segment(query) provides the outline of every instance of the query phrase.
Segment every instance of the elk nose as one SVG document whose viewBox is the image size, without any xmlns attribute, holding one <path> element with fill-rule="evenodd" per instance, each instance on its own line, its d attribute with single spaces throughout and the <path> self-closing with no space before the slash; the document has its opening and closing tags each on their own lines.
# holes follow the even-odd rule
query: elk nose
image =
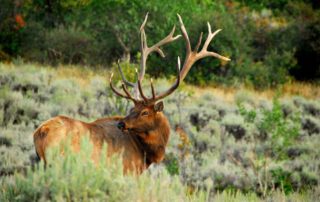
<svg viewBox="0 0 320 202">
<path fill-rule="evenodd" d="M 125 123 L 121 121 L 121 122 L 118 123 L 117 127 L 122 130 L 125 128 Z"/>
</svg>

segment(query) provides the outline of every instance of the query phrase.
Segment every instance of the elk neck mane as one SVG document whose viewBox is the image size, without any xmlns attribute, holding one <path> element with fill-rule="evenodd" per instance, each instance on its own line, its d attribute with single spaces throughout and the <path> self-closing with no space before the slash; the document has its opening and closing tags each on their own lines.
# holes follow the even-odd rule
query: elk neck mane
<svg viewBox="0 0 320 202">
<path fill-rule="evenodd" d="M 133 139 L 144 156 L 147 167 L 151 164 L 154 163 L 158 163 L 163 160 L 165 153 L 165 148 L 169 138 L 170 132 L 170 126 L 168 121 L 165 115 L 164 115 L 161 111 L 155 120 L 155 126 L 153 130 L 148 131 L 140 133 L 134 132 L 130 135 Z M 149 136 L 153 136 L 152 141 L 148 141 Z"/>
</svg>

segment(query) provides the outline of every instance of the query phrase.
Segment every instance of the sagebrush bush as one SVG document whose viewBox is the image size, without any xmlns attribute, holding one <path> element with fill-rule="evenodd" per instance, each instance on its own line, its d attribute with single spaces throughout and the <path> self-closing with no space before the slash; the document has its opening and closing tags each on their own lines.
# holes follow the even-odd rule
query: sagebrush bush
<svg viewBox="0 0 320 202">
<path fill-rule="evenodd" d="M 190 195 L 187 194 L 187 187 L 181 184 L 178 177 L 170 177 L 164 170 L 154 176 L 149 173 L 145 173 L 139 177 L 131 175 L 124 176 L 123 173 L 121 157 L 118 155 L 113 156 L 110 160 L 106 161 L 106 147 L 103 148 L 100 161 L 97 165 L 91 160 L 92 146 L 88 139 L 84 139 L 81 144 L 81 148 L 79 153 L 75 153 L 69 150 L 67 146 L 61 146 L 64 150 L 64 156 L 60 154 L 61 148 L 55 148 L 49 151 L 47 161 L 50 162 L 45 168 L 43 163 L 38 164 L 34 170 L 28 169 L 25 175 L 21 174 L 17 174 L 12 177 L 1 178 L 0 201 L 30 201 L 47 200 L 62 201 L 60 200 L 73 201 L 91 200 L 98 201 L 104 200 L 111 201 L 206 201 L 208 196 L 203 192 L 196 192 Z"/>
</svg>

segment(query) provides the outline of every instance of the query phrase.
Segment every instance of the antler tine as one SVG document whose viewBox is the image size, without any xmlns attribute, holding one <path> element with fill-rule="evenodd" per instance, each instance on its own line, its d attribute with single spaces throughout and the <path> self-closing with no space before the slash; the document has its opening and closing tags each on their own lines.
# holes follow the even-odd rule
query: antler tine
<svg viewBox="0 0 320 202">
<path fill-rule="evenodd" d="M 152 95 L 152 99 L 155 99 L 156 95 L 155 94 L 155 90 L 153 85 L 153 81 L 151 77 L 150 82 Z"/>
<path fill-rule="evenodd" d="M 180 23 L 180 28 L 186 43 L 186 58 L 191 52 L 191 46 L 188 34 L 185 27 L 181 17 L 178 13 L 177 15 Z"/>
<path fill-rule="evenodd" d="M 136 102 L 136 100 L 132 97 L 127 88 L 125 84 L 123 82 L 122 84 L 122 88 L 126 95 L 127 95 L 128 99 L 132 100 L 132 101 Z"/>
<path fill-rule="evenodd" d="M 207 51 L 208 46 L 212 40 L 222 29 L 219 29 L 212 33 L 211 32 L 211 27 L 209 21 L 208 24 L 208 36 L 202 49 L 199 54 L 199 59 L 210 56 L 215 57 L 222 60 L 226 61 L 230 61 L 230 59 L 226 57 L 220 55 L 216 53 L 211 51 L 212 52 Z"/>
<path fill-rule="evenodd" d="M 140 38 L 141 42 L 141 54 L 143 54 L 143 50 L 147 48 L 147 41 L 145 32 L 144 28 L 146 24 L 148 17 L 148 13 L 147 13 L 143 22 L 140 28 L 140 32 L 141 34 Z"/>
<path fill-rule="evenodd" d="M 180 61 L 180 57 L 178 57 L 177 72 L 177 79 L 175 83 L 166 91 L 162 93 L 161 94 L 156 96 L 153 100 L 154 102 L 158 100 L 162 99 L 167 96 L 174 92 L 178 87 L 180 83 L 180 65 L 181 67 Z"/>
<path fill-rule="evenodd" d="M 176 35 L 178 36 L 173 37 L 175 30 L 175 25 L 172 30 L 168 36 L 167 36 L 163 39 L 154 45 L 152 47 L 148 48 L 148 54 L 149 54 L 154 51 L 158 52 L 159 55 L 163 57 L 165 57 L 165 56 L 163 52 L 160 48 L 160 46 L 162 46 L 166 44 L 174 41 L 181 37 L 181 35 Z"/>
<path fill-rule="evenodd" d="M 124 75 L 121 67 L 120 64 L 119 59 L 117 62 L 118 69 L 120 73 L 122 80 L 127 86 L 134 87 L 135 86 L 134 83 L 130 82 L 126 79 Z"/>
<path fill-rule="evenodd" d="M 202 50 L 207 50 L 209 44 L 213 38 L 218 32 L 222 31 L 222 29 L 219 29 L 215 31 L 214 35 L 213 35 L 211 30 L 211 26 L 209 22 L 207 22 L 208 30 L 208 35 Z"/>
<path fill-rule="evenodd" d="M 148 98 L 144 95 L 142 88 L 141 81 L 139 78 L 138 83 L 138 88 L 141 96 L 145 102 L 148 102 Z"/>
<path fill-rule="evenodd" d="M 143 22 L 141 26 L 140 27 L 140 32 L 143 30 L 145 25 L 147 21 L 149 12 L 148 11 Z"/>
<path fill-rule="evenodd" d="M 115 94 L 121 97 L 135 101 L 131 96 L 129 97 L 125 95 L 124 95 L 117 90 L 113 85 L 112 83 L 113 73 L 112 73 L 110 77 L 109 83 L 110 85 L 110 87 Z"/>
<path fill-rule="evenodd" d="M 194 63 L 200 59 L 210 56 L 215 57 L 222 60 L 229 61 L 230 61 L 230 59 L 226 57 L 220 55 L 216 53 L 211 51 L 207 51 L 207 49 L 210 43 L 215 36 L 217 34 L 222 30 L 220 29 L 216 30 L 213 34 L 211 31 L 211 27 L 209 23 L 208 24 L 208 35 L 203 47 L 200 52 L 198 52 L 202 39 L 202 32 L 199 38 L 198 42 L 194 50 L 192 51 L 189 38 L 183 22 L 181 17 L 178 13 L 177 15 L 179 19 L 181 31 L 185 40 L 186 46 L 186 54 L 184 64 L 180 73 L 181 79 L 182 80 L 184 79 L 187 74 Z"/>
<path fill-rule="evenodd" d="M 144 95 L 141 82 L 141 79 L 138 78 L 137 82 L 138 84 L 138 88 L 141 96 L 145 102 L 148 102 L 148 98 Z M 138 77 L 138 72 L 136 68 L 136 73 Z"/>
<path fill-rule="evenodd" d="M 202 41 L 203 32 L 201 32 L 198 42 L 195 48 L 194 52 L 198 52 L 200 46 Z"/>
</svg>

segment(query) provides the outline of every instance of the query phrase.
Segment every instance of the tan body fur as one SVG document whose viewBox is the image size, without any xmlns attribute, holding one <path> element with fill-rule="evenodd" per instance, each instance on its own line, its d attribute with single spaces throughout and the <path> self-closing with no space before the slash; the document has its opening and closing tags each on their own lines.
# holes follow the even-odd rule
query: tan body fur
<svg viewBox="0 0 320 202">
<path fill-rule="evenodd" d="M 57 116 L 45 122 L 35 131 L 33 135 L 36 151 L 39 157 L 46 162 L 46 152 L 48 148 L 58 145 L 62 142 L 66 142 L 70 138 L 72 149 L 76 151 L 80 150 L 80 138 L 86 135 L 88 135 L 94 146 L 92 157 L 95 162 L 100 158 L 100 154 L 103 144 L 106 143 L 108 149 L 107 156 L 122 152 L 124 172 L 132 172 L 141 173 L 144 169 L 148 168 L 151 163 L 156 162 L 160 162 L 164 157 L 165 147 L 169 137 L 169 125 L 165 116 L 162 113 L 157 115 L 158 117 L 157 124 L 161 125 L 161 131 L 153 130 L 150 134 L 125 131 L 118 129 L 117 123 L 124 118 L 118 116 L 99 119 L 91 123 L 87 123 L 63 116 Z M 158 141 L 160 136 L 161 141 Z"/>
</svg>

